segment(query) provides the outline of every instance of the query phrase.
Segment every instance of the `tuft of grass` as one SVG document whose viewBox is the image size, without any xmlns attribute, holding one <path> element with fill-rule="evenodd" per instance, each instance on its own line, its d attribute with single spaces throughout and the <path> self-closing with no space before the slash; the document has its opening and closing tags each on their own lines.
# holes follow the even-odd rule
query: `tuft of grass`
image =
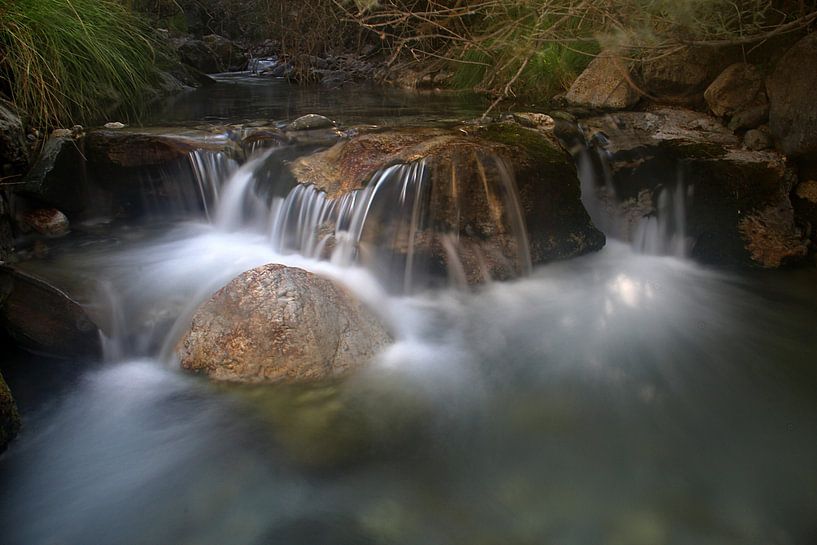
<svg viewBox="0 0 817 545">
<path fill-rule="evenodd" d="M 113 0 L 15 0 L 0 7 L 0 76 L 3 87 L 19 110 L 29 116 L 31 124 L 48 127 L 97 120 L 103 111 L 117 107 L 136 107 L 158 80 L 153 42 L 150 32 L 128 8 Z"/>
</svg>

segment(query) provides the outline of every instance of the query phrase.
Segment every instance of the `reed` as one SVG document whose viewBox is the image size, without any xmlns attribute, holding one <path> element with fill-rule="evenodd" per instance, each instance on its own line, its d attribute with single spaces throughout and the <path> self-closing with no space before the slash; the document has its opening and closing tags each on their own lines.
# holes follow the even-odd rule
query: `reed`
<svg viewBox="0 0 817 545">
<path fill-rule="evenodd" d="M 14 0 L 0 6 L 0 76 L 4 90 L 16 106 L 36 126 L 53 126 L 84 122 L 98 118 L 104 109 L 135 107 L 154 86 L 158 77 L 154 44 L 150 32 L 127 7 L 114 0 Z"/>
</svg>

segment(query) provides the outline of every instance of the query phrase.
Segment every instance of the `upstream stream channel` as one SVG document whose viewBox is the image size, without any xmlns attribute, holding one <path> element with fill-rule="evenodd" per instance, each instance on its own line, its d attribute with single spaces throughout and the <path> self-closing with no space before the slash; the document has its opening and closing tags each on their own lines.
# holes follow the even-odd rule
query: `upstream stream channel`
<svg viewBox="0 0 817 545">
<path fill-rule="evenodd" d="M 52 278 L 93 286 L 93 298 L 82 302 L 110 319 L 101 361 L 54 360 L 19 352 L 5 374 L 24 418 L 21 434 L 0 459 L 0 544 L 5 545 L 335 545 L 396 544 L 815 545 L 817 537 L 817 275 L 814 269 L 742 272 L 705 267 L 678 255 L 649 255 L 660 244 L 632 245 L 610 233 L 603 251 L 534 268 L 521 278 L 466 288 L 455 282 L 446 287 L 394 290 L 391 280 L 348 259 L 316 260 L 315 240 L 301 236 L 309 221 L 281 219 L 295 205 L 308 216 L 310 194 L 248 206 L 255 166 L 200 160 L 210 204 L 206 212 L 153 215 L 140 222 L 94 225 L 65 239 L 50 256 L 32 268 Z M 271 261 L 299 267 L 335 278 L 376 310 L 394 334 L 395 342 L 363 369 L 342 380 L 311 385 L 242 386 L 216 383 L 180 370 L 172 350 L 196 306 L 240 273 Z M 308 113 L 322 114 L 344 125 L 428 125 L 478 117 L 485 105 L 470 98 L 357 89 L 330 91 L 234 76 L 210 88 L 194 91 L 148 116 L 147 125 L 239 123 L 261 119 L 284 123 Z M 385 181 L 408 187 L 416 173 L 402 171 Z"/>
</svg>

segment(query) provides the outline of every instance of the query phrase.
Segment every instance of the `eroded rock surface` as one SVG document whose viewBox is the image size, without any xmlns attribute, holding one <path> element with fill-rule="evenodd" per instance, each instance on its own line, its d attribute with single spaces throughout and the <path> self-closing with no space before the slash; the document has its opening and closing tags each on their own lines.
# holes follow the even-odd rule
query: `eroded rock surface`
<svg viewBox="0 0 817 545">
<path fill-rule="evenodd" d="M 364 365 L 390 342 L 390 336 L 377 317 L 346 290 L 327 279 L 301 269 L 275 264 L 269 264 L 244 273 L 220 290 L 196 311 L 190 328 L 177 347 L 182 367 L 220 381 L 256 383 L 286 381 L 313 381 L 339 376 Z"/>
<path fill-rule="evenodd" d="M 814 97 L 817 87 L 817 33 L 812 33 L 795 44 L 781 59 L 767 82 L 770 105 L 769 122 L 772 135 L 778 148 L 784 153 L 791 156 L 817 156 L 817 102 Z"/>
</svg>

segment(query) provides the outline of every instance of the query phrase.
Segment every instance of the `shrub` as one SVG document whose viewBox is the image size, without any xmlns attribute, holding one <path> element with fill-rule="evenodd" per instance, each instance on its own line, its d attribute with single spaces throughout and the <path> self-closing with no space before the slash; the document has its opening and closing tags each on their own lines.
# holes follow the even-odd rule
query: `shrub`
<svg viewBox="0 0 817 545">
<path fill-rule="evenodd" d="M 149 29 L 145 28 L 126 6 L 112 0 L 16 0 L 0 7 L 0 74 L 6 91 L 19 110 L 29 116 L 31 122 L 37 125 L 49 126 L 98 119 L 103 108 L 136 106 L 157 80 L 153 42 Z"/>
</svg>

